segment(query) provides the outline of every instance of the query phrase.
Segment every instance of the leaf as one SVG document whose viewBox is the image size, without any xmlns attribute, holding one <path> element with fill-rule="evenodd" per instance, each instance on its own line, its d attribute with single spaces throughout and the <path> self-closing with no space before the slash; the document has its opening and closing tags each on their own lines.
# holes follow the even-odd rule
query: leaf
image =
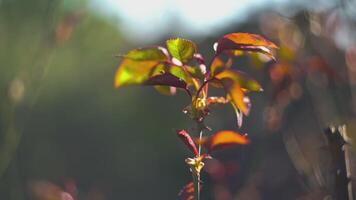
<svg viewBox="0 0 356 200">
<path fill-rule="evenodd" d="M 171 65 L 169 68 L 169 72 L 173 75 L 183 80 L 187 83 L 191 84 L 192 82 L 190 75 L 182 66 Z"/>
<path fill-rule="evenodd" d="M 192 59 L 197 50 L 196 49 L 196 45 L 191 41 L 185 39 L 179 38 L 174 38 L 176 39 L 171 39 L 166 41 L 166 43 L 169 53 L 175 58 L 183 63 L 187 63 L 190 59 Z"/>
<path fill-rule="evenodd" d="M 179 193 L 178 196 L 179 196 L 179 200 L 193 200 L 194 198 L 195 191 L 194 188 L 194 184 L 193 182 L 189 182 L 189 183 L 185 185 Z M 200 189 L 202 188 L 201 184 L 199 185 Z"/>
<path fill-rule="evenodd" d="M 232 102 L 231 104 L 234 110 L 236 115 L 236 119 L 237 125 L 240 129 L 241 128 L 243 121 L 243 114 Z"/>
<path fill-rule="evenodd" d="M 150 48 L 146 48 L 134 49 L 130 51 L 125 55 L 122 56 L 122 57 L 133 60 L 138 61 L 166 61 L 168 58 L 166 54 L 164 52 L 165 49 L 162 47 L 148 47 Z"/>
<path fill-rule="evenodd" d="M 256 34 L 242 33 L 232 33 L 230 34 L 224 35 L 216 44 L 216 53 L 217 55 L 223 52 L 229 53 L 233 55 L 240 55 L 242 50 L 243 51 L 247 51 L 258 52 L 263 53 L 269 56 L 274 57 L 271 53 L 270 49 L 274 49 L 278 48 L 275 44 L 267 40 L 261 36 Z"/>
<path fill-rule="evenodd" d="M 171 96 L 176 94 L 176 89 L 175 87 L 165 86 L 160 85 L 156 85 L 155 87 L 154 85 L 155 90 L 161 94 L 164 95 Z"/>
<path fill-rule="evenodd" d="M 147 80 L 142 83 L 145 85 L 155 85 L 170 86 L 180 88 L 187 89 L 187 85 L 186 82 L 175 76 L 169 73 L 165 72 L 162 74 L 156 75 L 151 77 Z"/>
<path fill-rule="evenodd" d="M 116 88 L 127 85 L 131 85 L 140 84 L 147 80 L 150 76 L 151 72 L 159 63 L 158 61 L 136 61 L 129 59 L 123 59 L 123 60 L 118 67 L 118 68 L 115 75 L 114 81 L 114 85 Z"/>
<path fill-rule="evenodd" d="M 229 102 L 225 97 L 209 97 L 206 99 L 207 105 L 218 104 L 225 104 Z"/>
<path fill-rule="evenodd" d="M 213 61 L 210 67 L 211 75 L 214 76 L 214 75 L 219 73 L 225 69 L 228 68 L 230 68 L 232 64 L 232 60 L 230 57 L 226 63 L 222 61 L 219 57 L 216 57 Z"/>
<path fill-rule="evenodd" d="M 246 115 L 250 114 L 249 113 L 250 107 L 248 103 L 245 95 L 244 90 L 260 91 L 262 89 L 261 88 L 257 81 L 255 81 L 252 79 L 247 78 L 243 73 L 236 70 L 224 70 L 224 71 L 216 75 L 214 78 L 219 81 L 219 82 L 224 88 L 227 94 L 228 99 L 241 111 Z M 216 86 L 215 82 L 212 86 Z"/>
<path fill-rule="evenodd" d="M 201 69 L 202 68 L 190 66 L 186 66 L 187 71 L 192 75 L 192 77 L 199 79 L 204 79 L 205 76 L 204 75 Z"/>
<path fill-rule="evenodd" d="M 196 146 L 193 140 L 187 131 L 183 130 L 177 130 L 177 134 L 185 144 L 194 154 L 196 157 L 199 154 Z"/>
<path fill-rule="evenodd" d="M 207 139 L 204 145 L 210 152 L 218 149 L 222 149 L 239 145 L 245 145 L 249 143 L 249 142 L 248 138 L 244 135 L 242 135 L 234 131 L 228 130 L 224 130 L 216 133 L 214 135 Z"/>
<path fill-rule="evenodd" d="M 251 78 L 245 73 L 239 70 L 227 69 L 215 75 L 215 78 L 219 79 L 226 78 L 230 78 L 237 82 L 245 91 L 252 91 L 256 92 L 263 91 L 262 86 L 255 80 Z"/>
<path fill-rule="evenodd" d="M 244 101 L 245 94 L 244 93 L 240 86 L 234 81 L 222 80 L 224 87 L 227 92 L 228 99 L 239 109 L 246 115 L 250 114 L 249 113 L 249 110 L 247 106 Z"/>
</svg>

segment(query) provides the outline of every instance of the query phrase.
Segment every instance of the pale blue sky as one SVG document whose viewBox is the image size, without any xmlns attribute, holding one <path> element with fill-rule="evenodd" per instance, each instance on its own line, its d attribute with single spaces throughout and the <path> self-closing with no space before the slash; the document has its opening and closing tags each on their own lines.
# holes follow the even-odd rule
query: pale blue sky
<svg viewBox="0 0 356 200">
<path fill-rule="evenodd" d="M 123 31 L 136 40 L 145 40 L 158 38 L 161 34 L 175 32 L 173 33 L 182 35 L 191 34 L 204 34 L 208 35 L 213 31 L 219 30 L 232 23 L 234 24 L 238 22 L 246 19 L 247 14 L 262 8 L 268 8 L 281 9 L 283 5 L 290 3 L 308 6 L 312 6 L 313 3 L 319 6 L 326 5 L 320 2 L 330 2 L 333 0 L 316 0 L 312 2 L 308 0 L 291 1 L 287 0 L 91 0 L 91 8 L 101 13 L 118 19 L 118 23 L 124 28 Z"/>
</svg>

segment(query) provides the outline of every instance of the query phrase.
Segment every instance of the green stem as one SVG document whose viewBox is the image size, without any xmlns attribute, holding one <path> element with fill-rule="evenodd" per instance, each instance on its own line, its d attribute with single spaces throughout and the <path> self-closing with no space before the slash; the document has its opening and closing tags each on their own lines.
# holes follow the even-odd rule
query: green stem
<svg viewBox="0 0 356 200">
<path fill-rule="evenodd" d="M 200 200 L 200 181 L 201 183 L 200 176 L 200 172 L 196 172 L 195 174 L 194 172 L 192 173 L 194 186 L 194 191 L 195 195 L 194 193 L 195 200 Z M 201 144 L 199 141 L 198 150 L 198 157 L 202 156 L 201 155 Z M 200 129 L 199 140 L 200 142 L 202 139 L 203 133 L 203 129 Z"/>
<path fill-rule="evenodd" d="M 192 173 L 193 180 L 194 186 L 194 199 L 196 200 L 200 200 L 200 174 L 198 174 Z"/>
</svg>

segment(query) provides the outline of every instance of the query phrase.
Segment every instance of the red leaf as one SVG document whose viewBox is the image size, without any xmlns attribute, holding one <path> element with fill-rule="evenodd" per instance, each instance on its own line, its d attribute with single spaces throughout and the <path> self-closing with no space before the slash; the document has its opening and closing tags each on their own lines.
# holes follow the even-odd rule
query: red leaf
<svg viewBox="0 0 356 200">
<path fill-rule="evenodd" d="M 196 156 L 198 155 L 198 151 L 196 146 L 193 140 L 187 131 L 183 130 L 177 130 L 177 134 L 185 144 L 194 154 Z"/>
<path fill-rule="evenodd" d="M 185 185 L 179 193 L 178 196 L 179 196 L 179 200 L 193 200 L 194 198 L 194 184 L 193 182 L 189 182 L 189 183 Z M 202 186 L 200 183 L 200 188 L 201 190 Z"/>
<path fill-rule="evenodd" d="M 143 85 L 162 85 L 176 87 L 186 89 L 187 87 L 187 86 L 186 82 L 179 78 L 169 73 L 165 72 L 165 73 L 154 76 L 150 78 L 143 83 Z"/>
<path fill-rule="evenodd" d="M 247 137 L 236 132 L 229 130 L 224 130 L 216 133 L 205 141 L 204 146 L 210 151 L 214 151 L 214 150 L 226 148 L 238 145 L 245 145 L 249 143 L 249 141 Z"/>
</svg>

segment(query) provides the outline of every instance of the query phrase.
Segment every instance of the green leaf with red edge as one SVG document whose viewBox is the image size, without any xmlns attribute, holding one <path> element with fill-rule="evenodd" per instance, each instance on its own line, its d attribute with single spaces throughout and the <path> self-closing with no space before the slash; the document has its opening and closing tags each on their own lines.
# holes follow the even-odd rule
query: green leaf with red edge
<svg viewBox="0 0 356 200">
<path fill-rule="evenodd" d="M 229 54 L 232 55 L 241 55 L 241 51 L 246 51 L 257 52 L 265 54 L 273 58 L 273 56 L 270 49 L 274 49 L 278 48 L 273 42 L 269 41 L 261 36 L 256 34 L 242 33 L 231 33 L 226 35 L 225 35 L 221 38 L 218 41 L 215 45 L 217 55 L 224 52 Z"/>
<path fill-rule="evenodd" d="M 206 138 L 203 142 L 204 147 L 210 152 L 220 149 L 222 149 L 236 146 L 241 145 L 245 145 L 249 143 L 250 142 L 246 135 L 243 135 L 237 132 L 229 130 L 223 130 L 217 132 L 207 139 Z"/>
<path fill-rule="evenodd" d="M 197 51 L 196 45 L 192 41 L 180 38 L 176 38 L 174 39 L 170 39 L 166 41 L 166 45 L 169 53 L 171 54 L 173 58 L 175 58 L 181 62 L 184 63 L 186 63 L 193 58 L 194 55 Z"/>
<path fill-rule="evenodd" d="M 215 75 L 214 78 L 219 79 L 226 78 L 230 78 L 234 80 L 240 85 L 243 90 L 247 91 L 251 91 L 256 92 L 263 91 L 262 86 L 255 80 L 251 78 L 245 73 L 241 71 L 232 69 L 227 69 Z"/>
<path fill-rule="evenodd" d="M 168 55 L 167 55 L 164 53 L 168 51 L 165 48 L 161 47 L 147 47 L 149 48 L 144 48 L 134 49 L 130 51 L 126 54 L 121 56 L 122 57 L 133 60 L 138 61 L 164 61 L 168 60 Z"/>
<path fill-rule="evenodd" d="M 198 150 L 196 146 L 196 145 L 193 140 L 189 134 L 186 130 L 177 130 L 176 132 L 179 137 L 184 143 L 192 152 L 196 157 L 198 154 Z"/>
<path fill-rule="evenodd" d="M 121 62 L 115 74 L 114 82 L 114 86 L 117 88 L 122 86 L 140 84 L 149 79 L 150 76 L 152 71 L 159 63 L 158 61 L 133 61 L 135 60 L 124 58 Z"/>
</svg>

